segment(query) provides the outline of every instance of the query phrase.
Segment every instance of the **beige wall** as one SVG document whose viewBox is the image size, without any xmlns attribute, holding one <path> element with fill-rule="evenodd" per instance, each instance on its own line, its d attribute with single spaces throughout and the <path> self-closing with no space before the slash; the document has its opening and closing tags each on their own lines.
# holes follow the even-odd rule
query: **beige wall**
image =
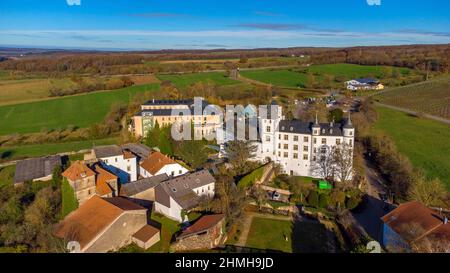
<svg viewBox="0 0 450 273">
<path fill-rule="evenodd" d="M 86 177 L 86 178 L 73 181 L 69 180 L 68 181 L 70 185 L 74 190 L 77 199 L 79 204 L 80 205 L 89 199 L 94 195 L 96 194 L 95 180 L 95 176 L 90 176 L 92 177 Z"/>
<path fill-rule="evenodd" d="M 131 243 L 131 239 L 132 235 L 142 228 L 143 226 L 147 224 L 147 215 L 145 209 L 140 211 L 124 212 L 115 222 L 106 229 L 106 231 L 96 238 L 92 244 L 88 246 L 86 246 L 83 252 L 90 253 L 103 253 L 116 250 Z"/>
<path fill-rule="evenodd" d="M 132 240 L 137 245 L 142 248 L 144 249 L 148 249 L 149 248 L 155 244 L 160 241 L 160 232 L 158 232 L 148 241 L 147 242 L 143 242 L 133 237 Z"/>
<path fill-rule="evenodd" d="M 152 118 L 155 124 L 156 122 L 162 127 L 169 126 L 178 121 L 190 122 L 192 121 L 196 124 L 203 124 L 203 130 L 205 133 L 209 133 L 214 130 L 219 126 L 221 121 L 219 115 L 208 115 L 204 116 L 202 115 L 200 116 L 161 116 L 145 117 L 148 118 Z M 138 137 L 142 137 L 145 133 L 142 124 L 143 116 L 133 116 L 134 126 L 134 134 Z"/>
</svg>

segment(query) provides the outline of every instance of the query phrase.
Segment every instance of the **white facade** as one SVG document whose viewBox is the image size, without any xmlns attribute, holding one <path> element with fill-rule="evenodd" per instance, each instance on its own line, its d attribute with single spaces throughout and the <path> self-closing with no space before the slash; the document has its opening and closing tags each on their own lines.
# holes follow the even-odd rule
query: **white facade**
<svg viewBox="0 0 450 273">
<path fill-rule="evenodd" d="M 136 181 L 138 174 L 137 161 L 136 157 L 130 158 L 124 158 L 123 153 L 122 155 L 100 158 L 99 159 L 103 164 L 106 169 L 119 177 L 121 183 L 126 183 Z"/>
<path fill-rule="evenodd" d="M 170 218 L 179 222 L 183 222 L 187 220 L 188 219 L 182 219 L 181 216 L 182 206 L 179 205 L 170 195 L 170 207 L 168 207 L 156 201 L 154 202 L 154 206 L 155 212 L 162 214 Z M 215 183 L 211 183 L 206 185 L 191 189 L 199 196 L 207 196 L 211 198 L 214 197 L 215 191 Z"/>
<path fill-rule="evenodd" d="M 169 164 L 165 165 L 159 170 L 154 174 L 152 174 L 145 169 L 141 166 L 140 167 L 140 175 L 145 178 L 146 178 L 162 174 L 165 174 L 170 177 L 176 177 L 187 173 L 189 171 L 188 170 L 179 164 L 175 163 L 177 164 Z"/>
<path fill-rule="evenodd" d="M 182 207 L 172 198 L 170 196 L 170 208 L 165 206 L 159 202 L 155 202 L 154 204 L 154 208 L 155 212 L 165 215 L 167 217 L 179 222 L 183 222 L 187 219 L 182 219 L 181 216 Z"/>
<path fill-rule="evenodd" d="M 318 165 L 325 155 L 329 155 L 331 150 L 346 143 L 348 148 L 352 149 L 354 145 L 355 130 L 349 119 L 347 124 L 325 123 L 319 124 L 316 120 L 315 124 L 298 121 L 292 121 L 282 120 L 281 107 L 279 107 L 279 114 L 271 118 L 260 118 L 260 140 L 255 142 L 257 149 L 255 156 L 256 160 L 265 162 L 272 161 L 281 165 L 285 173 L 292 176 L 304 176 L 316 178 L 324 178 L 319 169 Z"/>
</svg>

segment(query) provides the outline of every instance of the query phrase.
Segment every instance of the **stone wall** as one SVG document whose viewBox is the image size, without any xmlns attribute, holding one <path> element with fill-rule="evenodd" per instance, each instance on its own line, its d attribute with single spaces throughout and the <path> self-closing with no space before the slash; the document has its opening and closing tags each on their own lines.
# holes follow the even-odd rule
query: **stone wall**
<svg viewBox="0 0 450 273">
<path fill-rule="evenodd" d="M 187 237 L 179 239 L 172 245 L 172 249 L 176 252 L 180 252 L 184 251 L 200 249 L 211 249 L 217 247 L 221 240 L 223 235 L 222 230 L 224 220 L 222 220 L 212 228 L 205 232 Z"/>
<path fill-rule="evenodd" d="M 147 224 L 147 215 L 145 210 L 140 211 L 124 212 L 112 225 L 108 227 L 106 231 L 96 239 L 94 243 L 88 247 L 84 252 L 91 253 L 104 253 L 110 251 L 117 250 L 122 247 L 132 242 L 130 237 L 145 225 Z"/>
</svg>

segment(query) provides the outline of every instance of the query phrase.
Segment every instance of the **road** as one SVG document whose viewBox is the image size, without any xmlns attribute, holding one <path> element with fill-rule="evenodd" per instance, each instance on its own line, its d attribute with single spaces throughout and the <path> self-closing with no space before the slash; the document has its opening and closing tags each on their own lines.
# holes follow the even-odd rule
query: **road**
<svg viewBox="0 0 450 273">
<path fill-rule="evenodd" d="M 382 237 L 382 222 L 380 218 L 385 215 L 388 211 L 385 210 L 385 202 L 380 199 L 380 193 L 385 193 L 385 182 L 382 178 L 377 172 L 375 168 L 366 160 L 365 161 L 366 178 L 368 183 L 367 194 L 367 201 L 362 210 L 353 213 L 353 215 L 358 222 L 371 237 L 381 243 Z"/>
</svg>

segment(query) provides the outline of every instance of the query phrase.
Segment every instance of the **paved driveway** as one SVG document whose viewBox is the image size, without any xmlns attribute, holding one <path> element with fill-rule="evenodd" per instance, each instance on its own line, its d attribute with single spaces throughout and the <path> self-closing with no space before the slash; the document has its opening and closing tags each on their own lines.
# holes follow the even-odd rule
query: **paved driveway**
<svg viewBox="0 0 450 273">
<path fill-rule="evenodd" d="M 385 202 L 380 199 L 380 193 L 385 193 L 384 186 L 384 181 L 371 164 L 367 161 L 365 161 L 366 177 L 368 182 L 368 186 L 365 205 L 358 211 L 352 213 L 355 218 L 370 236 L 377 241 L 381 242 L 382 238 L 382 222 L 380 218 L 387 214 L 389 210 L 385 210 Z"/>
</svg>

